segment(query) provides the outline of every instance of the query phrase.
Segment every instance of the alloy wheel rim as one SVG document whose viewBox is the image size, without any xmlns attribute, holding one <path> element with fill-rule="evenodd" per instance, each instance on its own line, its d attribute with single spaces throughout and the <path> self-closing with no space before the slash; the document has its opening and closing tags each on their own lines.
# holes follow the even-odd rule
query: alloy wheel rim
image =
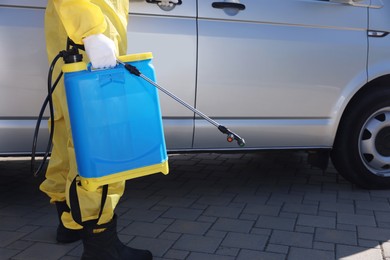
<svg viewBox="0 0 390 260">
<path fill-rule="evenodd" d="M 374 113 L 367 119 L 362 128 L 359 135 L 359 154 L 363 163 L 368 170 L 372 173 L 379 176 L 384 177 L 390 177 L 390 107 L 386 107 L 379 110 Z"/>
</svg>

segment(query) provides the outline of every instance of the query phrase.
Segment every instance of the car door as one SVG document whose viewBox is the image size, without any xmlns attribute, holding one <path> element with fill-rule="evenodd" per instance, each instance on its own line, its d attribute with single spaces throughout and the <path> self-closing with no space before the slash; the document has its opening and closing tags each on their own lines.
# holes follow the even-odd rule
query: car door
<svg viewBox="0 0 390 260">
<path fill-rule="evenodd" d="M 34 1 L 20 0 L 2 0 L 0 3 L 0 55 L 1 59 L 0 66 L 0 154 L 25 154 L 31 152 L 33 129 L 36 123 L 36 118 L 47 92 L 46 81 L 48 65 L 45 44 L 45 39 L 43 26 L 44 22 L 44 9 L 48 0 L 38 0 Z M 39 140 L 39 150 L 43 151 L 46 144 L 47 132 L 42 130 L 44 137 Z M 47 123 L 43 123 L 41 128 L 47 128 Z"/>
<path fill-rule="evenodd" d="M 185 101 L 193 106 L 195 105 L 196 60 L 197 49 L 196 0 L 183 0 L 180 5 L 176 5 L 173 9 L 163 10 L 154 1 L 136 0 L 130 1 L 130 11 L 128 31 L 128 53 L 135 53 L 152 51 L 154 56 L 153 63 L 155 68 L 157 80 L 159 84 Z M 168 149 L 172 150 L 181 149 L 188 149 L 192 147 L 194 117 L 193 113 L 169 97 L 160 92 L 159 96 L 162 110 L 166 141 Z"/>
<path fill-rule="evenodd" d="M 354 86 L 360 86 L 367 81 L 366 69 L 367 55 L 367 8 L 364 4 L 370 1 L 361 1 L 362 6 L 355 6 L 318 0 L 252 0 L 230 1 L 203 0 L 198 2 L 198 71 L 196 104 L 198 109 L 216 119 L 245 138 L 248 148 L 269 148 L 330 147 L 339 115 L 346 98 L 344 94 Z M 200 118 L 195 119 L 195 131 L 194 148 L 207 148 L 236 147 L 236 144 L 226 143 L 215 128 Z"/>
</svg>

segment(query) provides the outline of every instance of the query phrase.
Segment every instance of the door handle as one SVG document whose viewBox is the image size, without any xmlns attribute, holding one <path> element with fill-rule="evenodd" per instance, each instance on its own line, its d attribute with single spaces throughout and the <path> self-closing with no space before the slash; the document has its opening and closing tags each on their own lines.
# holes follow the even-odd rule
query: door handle
<svg viewBox="0 0 390 260">
<path fill-rule="evenodd" d="M 173 10 L 176 6 L 177 5 L 181 5 L 182 3 L 182 1 L 180 0 L 176 3 L 172 3 L 171 1 L 168 3 L 172 4 L 168 6 L 162 6 L 158 4 L 162 1 L 158 0 L 146 0 L 147 3 L 156 4 L 160 7 L 160 9 L 164 10 L 165 11 L 169 11 Z"/>
<path fill-rule="evenodd" d="M 213 8 L 223 9 L 226 8 L 231 8 L 241 10 L 245 10 L 245 8 L 246 8 L 244 4 L 232 2 L 213 2 L 212 5 Z"/>
<path fill-rule="evenodd" d="M 152 3 L 156 4 L 162 1 L 156 0 L 146 0 L 147 3 L 151 3 L 154 4 Z M 183 3 L 181 2 L 183 1 L 179 0 L 178 3 L 174 4 L 175 5 L 180 5 Z"/>
</svg>

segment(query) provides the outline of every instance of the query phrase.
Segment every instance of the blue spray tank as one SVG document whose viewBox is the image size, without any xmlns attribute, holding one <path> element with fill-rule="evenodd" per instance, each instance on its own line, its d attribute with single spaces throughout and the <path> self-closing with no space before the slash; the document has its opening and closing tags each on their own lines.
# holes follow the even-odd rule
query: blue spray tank
<svg viewBox="0 0 390 260">
<path fill-rule="evenodd" d="M 121 63 L 114 68 L 99 70 L 92 69 L 91 64 L 86 65 L 83 61 L 66 64 L 62 67 L 73 139 L 78 170 L 82 186 L 89 190 L 94 190 L 102 185 L 161 172 L 168 175 L 168 159 L 164 136 L 158 92 L 156 88 L 150 87 L 148 83 L 140 78 L 133 75 L 126 70 L 125 65 L 129 64 L 138 68 L 149 78 L 155 82 L 155 73 L 152 63 L 152 53 L 140 53 L 120 57 Z"/>
</svg>

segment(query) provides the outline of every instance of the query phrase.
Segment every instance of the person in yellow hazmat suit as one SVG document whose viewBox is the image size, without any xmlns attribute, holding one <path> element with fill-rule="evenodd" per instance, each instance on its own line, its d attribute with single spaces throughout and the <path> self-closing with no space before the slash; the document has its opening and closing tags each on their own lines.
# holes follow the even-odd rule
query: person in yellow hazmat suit
<svg viewBox="0 0 390 260">
<path fill-rule="evenodd" d="M 123 194 L 125 185 L 124 181 L 109 185 L 106 200 L 101 213 L 102 187 L 94 191 L 88 191 L 80 185 L 76 185 L 81 216 L 81 224 L 74 220 L 71 213 L 69 193 L 71 183 L 77 177 L 77 167 L 76 163 L 63 81 L 60 81 L 52 95 L 55 114 L 54 119 L 53 147 L 50 160 L 43 183 L 39 188 L 50 197 L 50 202 L 56 205 L 59 218 L 59 225 L 57 229 L 57 242 L 68 243 L 82 239 L 84 248 L 82 259 L 123 259 L 142 260 L 152 259 L 152 253 L 146 250 L 134 249 L 126 246 L 118 238 L 116 229 L 117 217 L 113 212 Z M 45 34 L 49 63 L 62 50 L 66 48 L 68 37 L 77 44 L 84 45 L 86 54 L 94 68 L 107 68 L 116 66 L 116 57 L 127 53 L 127 28 L 129 5 L 129 0 L 48 0 L 45 15 Z M 164 7 L 179 2 L 176 0 L 162 0 L 158 4 Z M 62 66 L 57 66 L 53 75 L 58 75 Z M 95 223 L 93 227 L 85 225 L 82 223 Z"/>
</svg>

